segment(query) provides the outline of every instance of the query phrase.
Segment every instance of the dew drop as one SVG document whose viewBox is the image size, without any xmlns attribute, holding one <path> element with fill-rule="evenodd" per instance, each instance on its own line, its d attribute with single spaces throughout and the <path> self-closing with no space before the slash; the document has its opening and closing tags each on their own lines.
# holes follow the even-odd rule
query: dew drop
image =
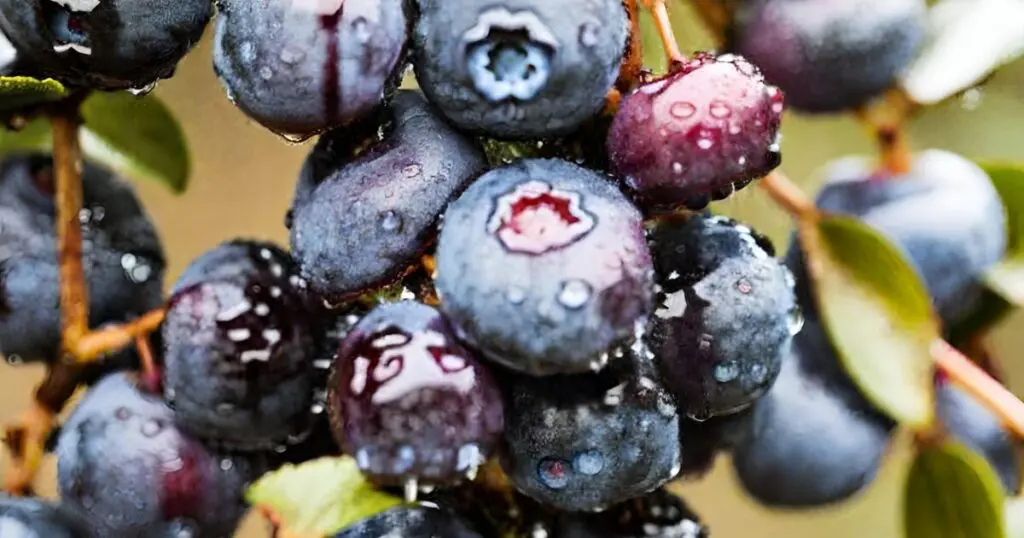
<svg viewBox="0 0 1024 538">
<path fill-rule="evenodd" d="M 573 465 L 576 470 L 582 474 L 590 476 L 597 475 L 603 470 L 604 464 L 604 457 L 597 451 L 587 451 L 577 454 L 574 459 Z"/>
<path fill-rule="evenodd" d="M 234 465 L 232 460 L 228 458 L 223 458 L 220 463 L 220 467 L 222 471 L 228 471 L 232 469 Z"/>
<path fill-rule="evenodd" d="M 802 310 L 797 304 L 788 313 L 787 325 L 790 335 L 795 336 L 802 330 L 805 320 Z"/>
<path fill-rule="evenodd" d="M 713 375 L 715 380 L 721 383 L 727 383 L 733 381 L 739 376 L 740 370 L 738 364 L 734 361 L 726 361 L 718 363 L 713 367 Z"/>
<path fill-rule="evenodd" d="M 599 32 L 600 28 L 598 25 L 590 23 L 585 23 L 580 27 L 579 36 L 579 43 L 585 47 L 593 47 L 599 42 Z"/>
<path fill-rule="evenodd" d="M 685 119 L 693 116 L 696 111 L 696 107 L 690 103 L 681 101 L 672 104 L 669 111 L 672 116 L 681 119 Z"/>
<path fill-rule="evenodd" d="M 684 170 L 684 169 L 683 165 L 679 162 L 673 162 L 672 166 L 673 172 L 677 175 L 681 175 Z"/>
<path fill-rule="evenodd" d="M 506 293 L 506 297 L 511 303 L 516 305 L 521 304 L 525 301 L 526 293 L 524 289 L 516 286 L 512 286 Z"/>
<path fill-rule="evenodd" d="M 401 216 L 396 212 L 392 210 L 388 210 L 381 213 L 379 218 L 381 229 L 387 232 L 398 232 L 401 230 L 403 223 Z"/>
<path fill-rule="evenodd" d="M 556 490 L 565 488 L 568 484 L 568 475 L 565 462 L 554 458 L 544 458 L 538 465 L 538 476 L 539 480 L 542 484 L 550 489 Z"/>
<path fill-rule="evenodd" d="M 697 140 L 697 146 L 702 149 L 707 150 L 711 148 L 714 144 L 713 140 L 706 138 L 701 138 Z"/>
<path fill-rule="evenodd" d="M 294 65 L 300 62 L 304 59 L 306 54 L 304 50 L 293 45 L 286 45 L 282 50 L 279 56 L 282 62 L 289 65 Z"/>
<path fill-rule="evenodd" d="M 269 80 L 273 78 L 274 74 L 271 68 L 267 66 L 262 66 L 258 71 L 260 77 L 264 80 Z"/>
<path fill-rule="evenodd" d="M 358 17 L 353 21 L 352 26 L 353 32 L 357 40 L 361 43 L 366 43 L 373 37 L 366 19 L 362 17 Z"/>
<path fill-rule="evenodd" d="M 130 410 L 123 406 L 119 406 L 115 411 L 114 415 L 118 420 L 123 421 L 128 420 L 132 414 Z"/>
<path fill-rule="evenodd" d="M 216 411 L 218 414 L 225 415 L 235 412 L 235 407 L 232 403 L 223 402 L 216 405 Z"/>
<path fill-rule="evenodd" d="M 162 425 L 155 420 L 148 420 L 142 424 L 141 429 L 142 434 L 147 437 L 154 437 L 163 429 Z"/>
<path fill-rule="evenodd" d="M 762 383 L 766 380 L 767 376 L 767 369 L 763 365 L 758 363 L 753 365 L 750 369 L 750 373 L 751 377 L 755 383 Z"/>
<path fill-rule="evenodd" d="M 419 488 L 418 487 L 418 483 L 416 479 L 410 477 L 406 482 L 404 486 L 404 495 L 406 503 L 411 503 L 415 502 L 418 497 Z"/>
<path fill-rule="evenodd" d="M 403 173 L 406 178 L 414 178 L 418 176 L 422 173 L 422 167 L 418 164 L 414 164 L 406 165 L 403 169 Z"/>
<path fill-rule="evenodd" d="M 732 111 L 730 106 L 726 103 L 721 101 L 715 101 L 711 102 L 710 109 L 710 113 L 713 117 L 717 118 L 722 119 L 726 118 L 730 116 Z"/>
<path fill-rule="evenodd" d="M 250 41 L 243 41 L 238 49 L 242 63 L 251 65 L 257 58 L 256 47 L 254 43 Z"/>
<path fill-rule="evenodd" d="M 978 88 L 971 88 L 963 93 L 961 97 L 961 106 L 964 110 L 971 111 L 978 109 L 981 105 L 984 98 L 984 92 Z"/>
<path fill-rule="evenodd" d="M 738 291 L 743 294 L 749 294 L 753 290 L 753 286 L 747 279 L 741 278 L 735 284 Z"/>
<path fill-rule="evenodd" d="M 571 280 L 564 283 L 558 295 L 558 302 L 567 308 L 575 310 L 583 307 L 590 300 L 592 293 L 591 287 L 586 283 L 580 280 Z"/>
<path fill-rule="evenodd" d="M 128 90 L 131 95 L 138 97 L 142 97 L 147 95 L 151 93 L 156 89 L 157 85 L 157 80 L 143 86 L 136 88 L 131 88 Z"/>
<path fill-rule="evenodd" d="M 20 365 L 24 363 L 24 359 L 19 355 L 14 354 L 7 356 L 5 360 L 6 360 L 7 364 L 12 365 Z"/>
</svg>

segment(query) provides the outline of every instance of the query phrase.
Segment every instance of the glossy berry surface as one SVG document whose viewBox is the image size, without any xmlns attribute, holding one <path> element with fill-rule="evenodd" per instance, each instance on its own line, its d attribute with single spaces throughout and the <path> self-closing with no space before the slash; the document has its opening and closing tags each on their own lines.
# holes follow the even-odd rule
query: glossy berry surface
<svg viewBox="0 0 1024 538">
<path fill-rule="evenodd" d="M 247 115 L 266 127 L 278 133 L 303 137 L 346 124 L 366 115 L 381 102 L 385 94 L 398 85 L 409 29 L 409 14 L 404 0 L 274 0 L 255 2 L 248 0 L 223 0 L 218 3 L 219 14 L 214 41 L 214 67 L 230 98 Z"/>
<path fill-rule="evenodd" d="M 162 0 L 2 0 L 0 4 L 0 29 L 13 44 L 28 74 L 54 78 L 71 85 L 105 90 L 128 89 L 142 89 L 160 79 L 170 77 L 179 61 L 200 39 L 213 11 L 210 0 L 178 0 L 170 10 Z"/>
<path fill-rule="evenodd" d="M 651 491 L 673 478 L 690 462 L 681 462 L 679 442 L 679 417 L 671 396 L 659 383 L 655 366 L 644 351 L 626 350 L 621 357 L 596 374 L 543 377 L 517 376 L 510 384 L 506 424 L 506 453 L 501 465 L 518 490 L 548 506 L 571 511 L 595 511 Z"/>
<path fill-rule="evenodd" d="M 666 384 L 678 400 L 682 413 L 699 420 L 742 410 L 767 391 L 778 375 L 784 356 L 788 353 L 792 338 L 802 323 L 794 292 L 794 280 L 789 270 L 774 258 L 774 248 L 767 238 L 733 220 L 723 217 L 693 216 L 684 222 L 664 220 L 651 234 L 652 251 L 660 285 L 659 304 L 652 317 L 646 338 L 658 358 Z"/>
<path fill-rule="evenodd" d="M 703 208 L 711 201 L 723 199 L 776 168 L 781 162 L 778 144 L 779 129 L 784 107 L 783 95 L 776 87 L 766 84 L 758 68 L 744 58 L 733 55 L 716 56 L 701 53 L 674 72 L 642 86 L 624 98 L 608 134 L 607 151 L 612 168 L 625 182 L 643 207 L 652 209 Z"/>
<path fill-rule="evenodd" d="M 447 210 L 437 249 L 437 290 L 441 298 L 441 307 L 462 336 L 492 359 L 518 371 L 539 375 L 584 372 L 601 368 L 613 343 L 633 339 L 637 326 L 643 326 L 652 308 L 653 269 L 640 214 L 609 180 L 596 173 L 560 160 L 526 160 L 492 170 L 478 179 Z"/>
<path fill-rule="evenodd" d="M 1000 419 L 971 396 L 945 379 L 937 381 L 936 394 L 936 408 L 937 416 L 953 438 L 984 457 L 996 472 L 1007 494 L 1013 496 L 1021 491 L 1021 471 L 1019 452 L 1019 442 L 1004 428 Z"/>
<path fill-rule="evenodd" d="M 766 78 L 785 92 L 787 102 L 791 107 L 808 112 L 835 112 L 856 107 L 876 96 L 892 84 L 899 73 L 912 59 L 924 37 L 926 0 L 747 0 L 738 3 L 730 50 L 746 57 L 761 68 Z"/>
<path fill-rule="evenodd" d="M 562 538 L 707 538 L 711 535 L 699 518 L 683 499 L 662 488 L 638 498 L 612 507 L 605 511 L 597 514 L 566 513 L 558 516 L 553 535 Z"/>
<path fill-rule="evenodd" d="M 236 449 L 270 448 L 302 432 L 309 424 L 314 375 L 313 360 L 318 333 L 312 304 L 288 254 L 272 244 L 257 241 L 235 240 L 222 244 L 194 260 L 174 286 L 162 332 L 165 364 L 164 393 L 183 429 L 198 437 Z"/>
<path fill-rule="evenodd" d="M 425 504 L 409 507 L 398 507 L 382 512 L 349 527 L 336 534 L 332 538 L 389 538 L 393 537 L 424 538 L 483 538 L 453 512 Z"/>
<path fill-rule="evenodd" d="M 536 0 L 516 0 L 498 3 L 481 0 L 418 0 L 420 15 L 414 31 L 414 64 L 419 84 L 428 97 L 460 129 L 501 138 L 527 138 L 568 134 L 600 111 L 618 75 L 629 32 L 629 18 L 621 0 L 586 0 L 563 2 Z"/>
<path fill-rule="evenodd" d="M 24 498 L 10 497 L 5 494 L 0 494 L 0 537 L 7 538 L 91 538 L 91 531 L 81 515 L 69 507 L 51 504 L 36 498 Z"/>
<path fill-rule="evenodd" d="M 472 140 L 452 129 L 416 91 L 399 91 L 386 112 L 389 132 L 368 147 L 355 129 L 338 129 L 323 136 L 306 160 L 292 205 L 291 244 L 304 276 L 316 293 L 333 303 L 376 285 L 396 280 L 411 265 L 416 263 L 435 235 L 435 224 L 449 202 L 486 168 L 483 150 Z"/>
<path fill-rule="evenodd" d="M 57 250 L 52 160 L 49 154 L 21 153 L 6 156 L 0 163 L 0 352 L 11 362 L 56 359 L 61 347 Z M 83 171 L 83 203 L 79 218 L 82 235 L 82 258 L 89 295 L 90 325 L 96 326 L 109 322 L 131 319 L 161 305 L 165 262 L 164 253 L 155 228 L 130 185 L 105 168 L 86 162 Z"/>
<path fill-rule="evenodd" d="M 58 483 L 62 501 L 84 513 L 96 536 L 122 536 L 126 537 L 181 536 L 172 532 L 191 532 L 193 537 L 218 538 L 230 535 L 246 509 L 243 498 L 243 487 L 260 472 L 258 462 L 236 457 L 220 457 L 180 431 L 173 421 L 173 412 L 157 397 L 141 392 L 128 374 L 113 374 L 96 385 L 79 404 L 64 426 L 57 445 Z"/>
<path fill-rule="evenodd" d="M 413 301 L 380 305 L 356 324 L 340 346 L 329 386 L 329 406 L 334 432 L 343 450 L 354 457 L 363 472 L 384 483 L 401 484 L 411 479 L 434 484 L 455 481 L 466 475 L 473 476 L 498 443 L 503 429 L 504 415 L 502 398 L 495 379 L 473 354 L 458 342 L 446 321 L 436 309 Z"/>
</svg>

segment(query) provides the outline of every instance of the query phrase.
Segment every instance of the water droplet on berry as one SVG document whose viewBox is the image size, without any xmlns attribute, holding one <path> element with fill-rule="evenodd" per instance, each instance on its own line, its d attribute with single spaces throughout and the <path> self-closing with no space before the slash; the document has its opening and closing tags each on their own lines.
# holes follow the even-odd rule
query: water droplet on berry
<svg viewBox="0 0 1024 538">
<path fill-rule="evenodd" d="M 238 48 L 241 60 L 245 64 L 251 65 L 256 60 L 257 56 L 256 48 L 253 42 L 244 40 Z"/>
<path fill-rule="evenodd" d="M 513 304 L 521 304 L 525 301 L 526 295 L 525 290 L 519 287 L 514 286 L 508 290 L 506 294 L 506 298 Z"/>
<path fill-rule="evenodd" d="M 590 23 L 585 23 L 580 27 L 579 38 L 580 44 L 586 47 L 594 47 L 599 41 L 599 32 L 600 28 L 598 25 Z"/>
<path fill-rule="evenodd" d="M 289 65 L 296 65 L 304 59 L 306 54 L 304 50 L 294 45 L 289 44 L 283 48 L 279 56 L 282 62 Z"/>
<path fill-rule="evenodd" d="M 264 80 L 269 81 L 274 75 L 273 70 L 267 66 L 262 66 L 258 71 L 260 77 Z"/>
<path fill-rule="evenodd" d="M 403 221 L 400 215 L 396 212 L 392 210 L 388 210 L 381 213 L 379 218 L 381 230 L 382 229 L 387 232 L 399 232 L 403 224 Z"/>
<path fill-rule="evenodd" d="M 759 363 L 754 363 L 750 368 L 750 373 L 752 380 L 756 383 L 762 383 L 766 380 L 767 374 L 767 369 L 763 365 Z"/>
<path fill-rule="evenodd" d="M 24 363 L 24 359 L 19 355 L 13 354 L 5 358 L 7 364 L 12 365 L 20 365 Z"/>
<path fill-rule="evenodd" d="M 592 294 L 591 287 L 586 283 L 580 280 L 571 280 L 564 283 L 558 296 L 558 302 L 565 307 L 571 309 L 578 309 L 582 307 L 589 301 Z"/>
<path fill-rule="evenodd" d="M 404 495 L 406 503 L 411 503 L 415 502 L 418 496 L 419 489 L 417 480 L 415 478 L 411 478 L 406 481 L 404 488 Z"/>
<path fill-rule="evenodd" d="M 414 164 L 406 165 L 403 169 L 403 173 L 405 177 L 410 179 L 414 178 L 418 176 L 422 173 L 422 167 L 418 164 Z"/>
<path fill-rule="evenodd" d="M 984 91 L 978 88 L 971 88 L 963 93 L 961 97 L 961 107 L 965 110 L 972 111 L 978 109 L 981 105 L 984 98 Z"/>
<path fill-rule="evenodd" d="M 460 447 L 457 456 L 457 461 L 456 468 L 458 471 L 465 472 L 478 467 L 483 461 L 481 450 L 476 444 L 470 443 Z"/>
<path fill-rule="evenodd" d="M 220 469 L 223 471 L 228 471 L 232 469 L 234 465 L 232 460 L 228 458 L 223 458 L 220 463 Z"/>
<path fill-rule="evenodd" d="M 564 489 L 568 484 L 568 475 L 566 462 L 553 458 L 544 458 L 538 465 L 538 477 L 540 482 L 545 486 L 551 489 Z"/>
<path fill-rule="evenodd" d="M 727 103 L 720 101 L 715 101 L 711 102 L 710 109 L 710 115 L 716 118 L 722 119 L 726 118 L 730 116 L 732 111 L 730 107 Z"/>
<path fill-rule="evenodd" d="M 597 451 L 591 451 L 583 452 L 576 455 L 573 464 L 575 469 L 582 474 L 590 476 L 597 475 L 603 470 L 604 464 L 604 457 Z"/>
<path fill-rule="evenodd" d="M 746 279 L 742 278 L 736 281 L 736 287 L 739 292 L 744 294 L 748 294 L 752 291 L 753 287 L 751 283 Z"/>
<path fill-rule="evenodd" d="M 713 369 L 713 375 L 716 381 L 723 383 L 727 383 L 733 381 L 739 376 L 740 370 L 739 365 L 734 361 L 727 361 L 716 364 Z"/>
<path fill-rule="evenodd" d="M 149 437 L 155 437 L 163 428 L 162 424 L 155 420 L 148 420 L 142 424 L 141 428 L 141 432 L 144 436 Z"/>
<path fill-rule="evenodd" d="M 795 305 L 789 312 L 789 316 L 787 322 L 789 333 L 794 336 L 798 334 L 803 328 L 805 321 L 801 307 Z"/>
<path fill-rule="evenodd" d="M 679 162 L 674 162 L 672 165 L 673 172 L 678 175 L 682 174 L 684 170 L 684 169 L 683 165 Z"/>
<path fill-rule="evenodd" d="M 681 119 L 685 119 L 694 115 L 696 111 L 696 107 L 692 104 L 687 102 L 677 102 L 672 104 L 669 111 L 672 116 Z"/>
<path fill-rule="evenodd" d="M 223 402 L 216 405 L 216 413 L 224 415 L 229 415 L 233 413 L 236 409 L 235 405 L 227 402 Z"/>
<path fill-rule="evenodd" d="M 362 17 L 357 17 L 352 24 L 352 29 L 357 40 L 361 43 L 367 43 L 372 36 L 366 19 Z"/>
<path fill-rule="evenodd" d="M 135 88 L 130 88 L 128 91 L 134 96 L 138 97 L 142 97 L 147 95 L 151 93 L 156 89 L 157 85 L 157 80 L 143 86 Z"/>
<path fill-rule="evenodd" d="M 702 149 L 706 150 L 711 148 L 714 144 L 713 140 L 709 138 L 702 138 L 697 140 L 697 146 Z"/>
<path fill-rule="evenodd" d="M 123 421 L 128 420 L 131 416 L 131 411 L 126 408 L 122 406 L 117 408 L 114 415 L 116 419 Z"/>
</svg>

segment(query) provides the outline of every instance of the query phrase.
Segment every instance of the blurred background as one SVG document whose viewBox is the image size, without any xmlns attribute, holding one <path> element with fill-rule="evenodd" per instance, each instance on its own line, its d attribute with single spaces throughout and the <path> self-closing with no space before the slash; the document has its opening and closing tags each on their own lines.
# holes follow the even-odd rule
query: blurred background
<svg viewBox="0 0 1024 538">
<path fill-rule="evenodd" d="M 176 196 L 156 183 L 136 182 L 140 195 L 159 227 L 169 259 L 167 283 L 171 285 L 190 260 L 228 238 L 245 237 L 272 240 L 286 245 L 289 237 L 283 224 L 297 173 L 311 144 L 291 144 L 250 122 L 228 102 L 212 71 L 209 35 L 181 65 L 175 78 L 161 83 L 156 92 L 178 114 L 191 146 L 193 158 L 191 185 L 184 195 Z M 682 484 L 680 489 L 709 525 L 716 538 L 820 537 L 843 538 L 865 537 L 892 538 L 900 536 L 901 487 L 908 463 L 907 438 L 898 437 L 892 448 L 892 455 L 871 488 L 842 506 L 816 511 L 772 512 L 743 497 L 726 459 L 720 459 L 713 473 L 699 482 Z M 914 148 L 945 148 L 970 157 L 1024 162 L 1024 61 L 1003 69 L 981 89 L 974 89 L 917 117 L 910 129 Z M 849 117 L 805 117 L 790 115 L 783 122 L 783 166 L 787 174 L 813 194 L 819 183 L 813 172 L 829 160 L 853 153 L 871 153 L 875 145 L 860 126 Z M 790 224 L 787 216 L 772 205 L 764 193 L 752 186 L 716 208 L 745 221 L 772 238 L 781 252 L 788 244 Z M 0 362 L 0 423 L 12 420 L 28 400 L 42 370 L 33 366 L 14 368 Z M 1007 372 L 1009 386 L 1024 395 L 1024 363 L 1015 357 L 1024 344 L 1024 315 L 1013 316 L 991 335 L 994 347 Z M 684 51 L 709 47 L 710 41 L 691 15 L 681 8 L 676 15 Z M 251 517 L 238 536 L 242 538 L 261 538 L 269 535 L 261 522 Z M 54 469 L 50 461 L 39 478 L 39 490 L 43 495 L 53 495 Z M 8 464 L 5 453 L 0 459 L 0 475 Z"/>
</svg>

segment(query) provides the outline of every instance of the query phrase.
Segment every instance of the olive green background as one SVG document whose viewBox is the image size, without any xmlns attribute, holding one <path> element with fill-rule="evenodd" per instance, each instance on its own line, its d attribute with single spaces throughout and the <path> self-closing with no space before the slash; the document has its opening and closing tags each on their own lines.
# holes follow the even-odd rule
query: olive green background
<svg viewBox="0 0 1024 538">
<path fill-rule="evenodd" d="M 232 107 L 212 73 L 210 42 L 207 38 L 181 65 L 177 77 L 161 83 L 157 92 L 178 113 L 193 150 L 194 172 L 188 193 L 177 197 L 156 183 L 137 182 L 139 192 L 159 227 L 170 261 L 167 283 L 171 283 L 191 259 L 224 240 L 237 237 L 253 237 L 288 242 L 282 220 L 290 202 L 294 180 L 309 145 L 291 145 L 253 123 Z M 726 458 L 721 459 L 710 477 L 682 485 L 680 489 L 708 522 L 717 538 L 807 538 L 825 536 L 834 538 L 895 537 L 900 535 L 901 484 L 907 468 L 907 438 L 899 435 L 878 480 L 867 491 L 841 506 L 814 511 L 772 512 L 743 497 Z M 1019 62 L 997 75 L 984 89 L 942 105 L 916 119 L 911 130 L 915 148 L 942 147 L 971 157 L 1008 159 L 1024 163 L 1024 64 Z M 830 159 L 850 153 L 868 153 L 874 148 L 871 140 L 855 121 L 845 117 L 811 118 L 789 115 L 784 122 L 783 154 L 785 171 L 812 192 L 816 186 L 812 171 Z M 757 187 L 750 187 L 717 208 L 746 221 L 775 239 L 780 250 L 786 247 L 790 227 L 788 220 Z M 33 366 L 14 368 L 0 363 L 0 421 L 12 420 L 29 397 L 42 369 Z M 996 331 L 992 338 L 1009 375 L 1009 384 L 1024 394 L 1024 367 L 1016 356 L 1023 342 L 1024 317 L 1016 315 Z M 707 35 L 683 23 L 684 48 L 690 50 L 707 45 Z M 39 479 L 40 489 L 45 495 L 53 495 L 53 465 L 50 461 Z M 239 535 L 246 537 L 268 536 L 263 525 L 252 517 Z M 0 475 L 8 466 L 6 454 L 0 460 Z"/>
</svg>

